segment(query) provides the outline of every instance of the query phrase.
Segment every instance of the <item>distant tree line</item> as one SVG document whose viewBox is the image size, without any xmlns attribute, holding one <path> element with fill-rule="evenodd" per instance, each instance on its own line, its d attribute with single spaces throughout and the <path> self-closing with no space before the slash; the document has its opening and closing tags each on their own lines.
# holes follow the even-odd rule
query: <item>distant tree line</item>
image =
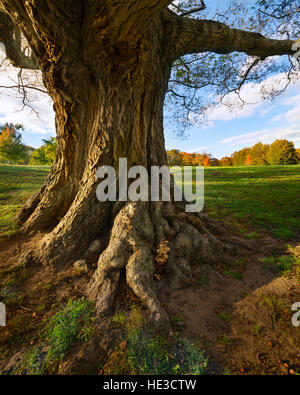
<svg viewBox="0 0 300 395">
<path fill-rule="evenodd" d="M 277 140 L 270 145 L 258 143 L 252 147 L 247 147 L 235 152 L 229 157 L 224 157 L 219 160 L 208 153 L 192 153 L 182 152 L 175 149 L 167 151 L 168 160 L 170 166 L 223 166 L 278 165 L 287 165 L 300 164 L 300 148 L 295 150 L 294 143 L 287 140 Z M 36 149 L 25 144 L 22 139 L 23 126 L 19 124 L 9 124 L 0 125 L 0 162 L 10 164 L 50 165 L 54 162 L 57 149 L 57 142 L 56 138 L 44 139 L 43 144 L 40 148 Z"/>
<path fill-rule="evenodd" d="M 6 164 L 51 165 L 54 161 L 57 149 L 57 142 L 56 138 L 44 139 L 43 144 L 40 148 L 36 149 L 25 144 L 22 139 L 22 132 L 24 131 L 24 127 L 19 124 L 7 124 L 0 125 L 0 162 Z"/>
<path fill-rule="evenodd" d="M 219 160 L 213 157 L 211 154 L 204 152 L 202 154 L 196 153 L 192 153 L 180 152 L 179 150 L 173 149 L 174 150 L 167 151 L 167 155 L 169 164 L 171 166 L 219 166 Z"/>
<path fill-rule="evenodd" d="M 178 150 L 173 150 L 167 151 L 168 160 L 170 166 L 245 166 L 256 165 L 260 166 L 267 165 L 287 165 L 300 164 L 300 149 L 295 149 L 294 143 L 287 140 L 277 140 L 270 145 L 258 143 L 252 147 L 245 148 L 235 152 L 230 157 L 226 156 L 219 160 L 215 158 L 210 154 L 204 152 L 203 154 L 181 152 Z"/>
</svg>

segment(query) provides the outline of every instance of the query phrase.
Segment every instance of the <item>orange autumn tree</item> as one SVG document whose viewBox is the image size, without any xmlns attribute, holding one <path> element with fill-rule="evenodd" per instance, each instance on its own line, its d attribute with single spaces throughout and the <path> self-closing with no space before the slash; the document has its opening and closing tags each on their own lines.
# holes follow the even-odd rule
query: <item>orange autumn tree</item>
<svg viewBox="0 0 300 395">
<path fill-rule="evenodd" d="M 245 164 L 248 166 L 252 165 L 253 163 L 252 159 L 250 154 L 249 153 L 246 157 Z"/>
<path fill-rule="evenodd" d="M 5 124 L 5 125 L 0 126 L 0 161 L 4 163 L 17 164 L 22 164 L 28 162 L 29 158 L 28 147 L 25 146 L 22 141 L 21 130 L 23 130 L 22 125 Z"/>
<path fill-rule="evenodd" d="M 211 161 L 209 157 L 205 157 L 203 160 L 203 164 L 206 168 L 207 167 L 211 166 Z"/>
</svg>

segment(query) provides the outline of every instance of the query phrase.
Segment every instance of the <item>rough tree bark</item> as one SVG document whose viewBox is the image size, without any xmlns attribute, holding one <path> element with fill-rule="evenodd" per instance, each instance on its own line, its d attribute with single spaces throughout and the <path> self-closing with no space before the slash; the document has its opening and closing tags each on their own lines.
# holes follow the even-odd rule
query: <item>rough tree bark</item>
<svg viewBox="0 0 300 395">
<path fill-rule="evenodd" d="M 148 167 L 167 164 L 163 131 L 163 106 L 171 68 L 175 59 L 187 53 L 210 51 L 221 53 L 241 51 L 262 57 L 292 53 L 292 41 L 268 40 L 260 35 L 230 28 L 223 24 L 212 21 L 202 21 L 179 17 L 166 8 L 170 1 L 145 0 L 120 2 L 115 1 L 77 0 L 0 0 L 1 19 L 21 29 L 33 52 L 30 62 L 22 53 L 20 45 L 8 46 L 14 40 L 13 31 L 0 28 L 0 40 L 6 44 L 7 56 L 16 64 L 36 67 L 35 61 L 42 72 L 44 83 L 54 102 L 59 149 L 55 163 L 46 182 L 39 192 L 27 202 L 20 215 L 19 221 L 25 231 L 48 229 L 49 231 L 34 254 L 44 264 L 64 265 L 74 261 L 82 256 L 94 240 L 110 234 L 109 244 L 99 259 L 98 268 L 87 289 L 87 295 L 95 301 L 98 312 L 108 311 L 112 305 L 121 272 L 125 267 L 128 284 L 149 308 L 156 323 L 167 323 L 167 317 L 153 289 L 154 260 L 157 244 L 169 239 L 171 248 L 168 264 L 170 275 L 190 274 L 189 261 L 195 248 L 204 261 L 213 261 L 225 258 L 229 248 L 215 237 L 200 216 L 186 214 L 173 204 L 151 203 L 100 203 L 96 197 L 97 178 L 96 171 L 102 165 L 118 166 L 119 157 L 127 157 L 129 166 L 140 165 Z"/>
</svg>

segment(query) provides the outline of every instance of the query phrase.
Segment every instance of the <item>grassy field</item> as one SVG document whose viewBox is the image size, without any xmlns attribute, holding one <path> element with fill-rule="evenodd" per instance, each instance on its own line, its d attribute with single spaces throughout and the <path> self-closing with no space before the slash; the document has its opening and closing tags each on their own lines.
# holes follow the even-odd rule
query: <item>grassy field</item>
<svg viewBox="0 0 300 395">
<path fill-rule="evenodd" d="M 19 210 L 25 202 L 42 184 L 49 170 L 49 167 L 43 166 L 8 166 L 4 165 L 0 167 L 0 234 L 2 237 L 12 235 L 15 231 L 15 223 L 14 218 Z"/>
<path fill-rule="evenodd" d="M 213 168 L 207 168 L 205 172 L 205 209 L 214 217 L 221 220 L 228 219 L 232 220 L 241 227 L 245 226 L 246 235 L 256 238 L 256 231 L 247 233 L 247 225 L 258 229 L 266 229 L 276 237 L 287 239 L 294 239 L 300 231 L 300 165 L 295 166 L 265 166 L 259 167 L 255 166 L 243 167 Z"/>
<path fill-rule="evenodd" d="M 277 237 L 285 239 L 295 238 L 300 231 L 300 165 L 294 166 L 251 167 L 205 168 L 205 210 L 209 212 L 211 216 L 221 220 L 229 220 L 237 224 L 247 237 L 254 238 L 258 236 L 256 230 L 265 229 Z M 0 236 L 7 236 L 13 234 L 15 227 L 14 217 L 29 196 L 40 187 L 49 171 L 49 167 L 19 166 L 0 166 Z"/>
</svg>

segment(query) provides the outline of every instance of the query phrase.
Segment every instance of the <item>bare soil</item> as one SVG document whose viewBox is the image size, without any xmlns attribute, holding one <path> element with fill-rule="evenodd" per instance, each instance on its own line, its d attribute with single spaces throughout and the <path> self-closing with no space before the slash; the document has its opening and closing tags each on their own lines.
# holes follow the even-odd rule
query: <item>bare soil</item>
<svg viewBox="0 0 300 395">
<path fill-rule="evenodd" d="M 280 277 L 274 268 L 262 265 L 261 258 L 275 254 L 287 254 L 285 243 L 267 237 L 263 242 L 260 242 L 256 253 L 246 256 L 229 266 L 220 264 L 210 265 L 195 261 L 195 274 L 198 284 L 192 286 L 188 285 L 171 291 L 166 285 L 167 280 L 162 273 L 162 280 L 156 282 L 161 301 L 170 316 L 173 331 L 192 340 L 202 349 L 206 350 L 210 360 L 209 374 L 300 374 L 300 328 L 293 327 L 291 321 L 292 314 L 291 307 L 293 303 L 300 301 L 300 293 L 299 278 L 293 273 Z M 84 294 L 85 289 L 97 265 L 97 257 L 89 260 L 89 273 L 82 275 L 76 274 L 71 266 L 59 271 L 47 266 L 33 265 L 22 267 L 22 258 L 25 252 L 33 248 L 44 235 L 39 234 L 35 236 L 16 236 L 0 243 L 0 253 L 1 287 L 6 286 L 14 296 L 8 303 L 7 327 L 0 328 L 0 370 L 13 366 L 28 347 L 39 342 L 44 323 L 71 298 L 77 298 Z M 99 372 L 98 366 L 109 358 L 116 343 L 122 341 L 119 333 L 112 332 L 107 322 L 103 322 L 92 341 L 84 345 L 75 345 L 70 351 L 67 361 L 59 366 L 57 372 L 61 374 Z M 139 303 L 124 282 L 117 296 L 116 305 L 126 308 L 130 302 Z"/>
</svg>

